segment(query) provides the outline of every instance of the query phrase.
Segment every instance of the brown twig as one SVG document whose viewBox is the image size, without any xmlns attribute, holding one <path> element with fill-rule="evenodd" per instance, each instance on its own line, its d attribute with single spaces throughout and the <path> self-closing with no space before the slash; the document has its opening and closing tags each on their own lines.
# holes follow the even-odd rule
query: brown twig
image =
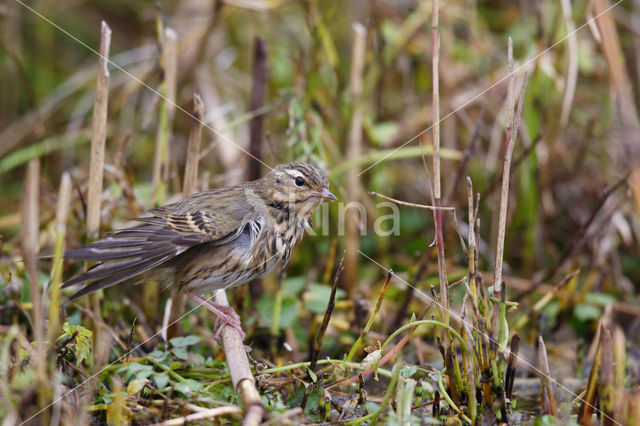
<svg viewBox="0 0 640 426">
<path fill-rule="evenodd" d="M 334 277 L 331 291 L 328 303 L 320 329 L 319 329 L 315 340 L 310 362 L 310 370 L 314 372 L 318 358 L 324 335 L 327 329 L 331 315 L 335 306 L 335 297 L 337 290 L 338 282 L 343 269 L 344 269 L 344 254 L 338 266 Z"/>
<path fill-rule="evenodd" d="M 258 179 L 261 175 L 262 141 L 264 130 L 264 113 L 257 113 L 264 105 L 266 96 L 267 84 L 269 73 L 267 63 L 267 45 L 264 39 L 258 36 L 254 42 L 253 73 L 253 83 L 249 111 L 254 113 L 249 123 L 249 150 L 247 174 L 248 181 L 252 181 Z M 255 278 L 250 281 L 248 286 L 252 301 L 255 303 L 259 299 L 263 292 L 262 280 L 259 278 Z"/>
<path fill-rule="evenodd" d="M 512 399 L 513 384 L 514 384 L 516 368 L 516 361 L 518 354 L 520 338 L 519 334 L 515 333 L 511 341 L 510 352 L 507 367 L 505 379 L 505 394 L 507 399 L 510 400 Z"/>
<path fill-rule="evenodd" d="M 417 269 L 412 282 L 412 285 L 408 286 L 405 295 L 405 297 L 400 307 L 398 309 L 394 321 L 391 323 L 390 330 L 395 330 L 399 328 L 403 319 L 407 313 L 408 308 L 414 293 L 415 289 L 419 282 L 422 278 L 427 269 L 428 263 L 429 258 L 426 252 L 421 258 Z"/>
<path fill-rule="evenodd" d="M 221 332 L 222 338 L 222 343 L 225 353 L 234 388 L 242 402 L 245 409 L 245 416 L 243 421 L 243 425 L 248 426 L 259 425 L 266 412 L 262 402 L 261 397 L 255 385 L 255 379 L 252 373 L 240 333 L 235 328 L 228 326 L 224 326 Z M 215 294 L 215 301 L 218 305 L 229 306 L 228 300 L 224 290 L 218 290 Z"/>
<path fill-rule="evenodd" d="M 249 112 L 255 112 L 264 106 L 266 95 L 267 83 L 269 75 L 267 64 L 267 45 L 265 41 L 262 37 L 256 36 L 254 42 L 253 69 L 253 83 L 249 108 Z M 248 180 L 257 180 L 260 176 L 261 162 L 257 159 L 261 158 L 263 132 L 264 113 L 253 115 L 249 123 L 250 136 L 249 139 L 249 153 L 247 174 Z"/>
<path fill-rule="evenodd" d="M 562 254 L 550 270 L 550 273 L 545 276 L 540 276 L 539 280 L 534 280 L 534 285 L 539 283 L 546 279 L 552 279 L 571 257 L 581 249 L 587 240 L 587 232 L 590 227 L 610 196 L 626 183 L 629 178 L 629 173 L 628 173 L 612 186 L 605 191 L 596 204 L 596 205 L 588 219 L 582 224 L 575 234 L 577 238 L 574 238 L 569 246 Z"/>
<path fill-rule="evenodd" d="M 202 130 L 202 120 L 204 116 L 204 107 L 203 102 L 199 94 L 194 93 L 193 98 L 193 117 L 189 136 L 185 166 L 183 189 L 183 197 L 185 198 L 197 191 L 198 183 L 198 169 L 200 156 L 200 149 Z"/>
<path fill-rule="evenodd" d="M 437 211 L 438 210 L 450 211 L 454 211 L 456 209 L 453 207 L 448 207 L 427 205 L 412 203 L 399 200 L 380 194 L 376 192 L 370 191 L 369 194 L 373 196 L 381 198 L 399 205 Z"/>
<path fill-rule="evenodd" d="M 95 98 L 92 121 L 91 138 L 91 154 L 89 174 L 89 185 L 87 193 L 87 209 L 86 232 L 89 240 L 96 239 L 99 235 L 102 190 L 103 186 L 104 156 L 106 139 L 109 89 L 109 81 L 110 77 L 108 69 L 109 54 L 111 38 L 111 28 L 102 20 L 101 30 L 100 54 Z M 96 320 L 94 324 L 94 364 L 98 366 L 102 365 L 107 361 L 110 345 L 102 328 L 100 317 L 100 292 L 94 292 L 89 297 L 90 303 L 95 314 Z"/>
<path fill-rule="evenodd" d="M 355 22 L 352 26 L 353 40 L 352 49 L 349 91 L 353 104 L 353 109 L 346 151 L 346 158 L 355 158 L 361 156 L 362 146 L 362 135 L 363 105 L 362 99 L 363 81 L 363 74 L 365 61 L 367 29 L 361 24 Z M 345 270 L 345 278 L 347 297 L 350 301 L 354 298 L 357 279 L 358 253 L 360 242 L 360 225 L 361 218 L 357 209 L 348 209 L 345 220 L 346 224 L 345 235 L 346 247 Z M 346 180 L 347 194 L 347 202 L 359 201 L 361 183 L 357 168 L 353 168 L 348 171 Z"/>
<path fill-rule="evenodd" d="M 494 268 L 494 291 L 498 297 L 503 285 L 502 274 L 504 255 L 504 243 L 506 232 L 506 220 L 508 204 L 509 189 L 511 166 L 511 160 L 521 118 L 527 81 L 527 74 L 525 73 L 521 85 L 517 106 L 515 104 L 515 77 L 513 71 L 513 49 L 511 37 L 509 39 L 508 58 L 511 75 L 509 82 L 509 86 L 507 111 L 508 115 L 505 134 L 506 134 L 505 150 L 499 211 L 498 232 L 496 247 L 496 256 Z M 503 351 L 506 344 L 508 331 L 506 325 L 506 308 L 505 303 L 501 302 L 499 311 L 496 311 L 499 315 L 497 323 L 499 350 Z"/>
</svg>

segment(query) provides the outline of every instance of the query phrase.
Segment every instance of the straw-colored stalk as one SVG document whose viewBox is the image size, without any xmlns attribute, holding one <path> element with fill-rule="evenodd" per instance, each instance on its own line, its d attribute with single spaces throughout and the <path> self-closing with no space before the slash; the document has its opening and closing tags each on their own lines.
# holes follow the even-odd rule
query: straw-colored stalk
<svg viewBox="0 0 640 426">
<path fill-rule="evenodd" d="M 160 92 L 163 98 L 160 105 L 160 119 L 156 135 L 156 144 L 153 173 L 153 184 L 156 191 L 156 204 L 162 205 L 166 197 L 169 168 L 168 158 L 169 144 L 172 123 L 175 112 L 176 93 L 177 81 L 177 34 L 172 28 L 163 28 L 160 16 L 158 19 L 158 36 L 161 48 L 160 63 L 162 80 Z"/>
<path fill-rule="evenodd" d="M 204 107 L 203 102 L 199 94 L 195 93 L 193 97 L 194 106 L 192 116 L 192 122 L 189 137 L 185 167 L 183 189 L 183 197 L 187 197 L 197 191 L 198 183 L 198 174 L 199 158 L 202 130 L 203 111 Z"/>
<path fill-rule="evenodd" d="M 353 103 L 353 107 L 346 153 L 346 158 L 356 158 L 361 155 L 362 147 L 362 131 L 363 109 L 362 95 L 363 85 L 363 75 L 365 60 L 367 31 L 364 25 L 355 22 L 352 27 L 353 39 L 349 91 Z M 358 254 L 360 239 L 360 223 L 362 219 L 359 215 L 358 209 L 347 209 L 345 234 L 346 244 L 345 271 L 345 281 L 348 298 L 353 298 L 357 279 Z M 360 179 L 357 170 L 353 168 L 347 172 L 347 202 L 357 202 L 360 198 Z"/>
<path fill-rule="evenodd" d="M 556 417 L 558 413 L 557 406 L 551 381 L 551 375 L 548 362 L 546 348 L 542 336 L 538 336 L 538 368 L 540 371 L 541 389 L 543 405 L 543 412 L 549 413 Z"/>
<path fill-rule="evenodd" d="M 499 317 L 497 324 L 499 347 L 500 354 L 504 352 L 508 333 L 506 321 L 506 300 L 500 293 L 503 287 L 502 274 L 504 255 L 504 244 L 506 233 L 506 224 L 512 156 L 520 121 L 526 88 L 527 77 L 526 72 L 522 82 L 517 107 L 515 103 L 515 81 L 513 61 L 513 47 L 511 38 L 509 38 L 508 47 L 508 59 L 510 75 L 508 91 L 507 116 L 503 170 L 499 209 L 498 232 L 496 247 L 496 259 L 494 267 L 494 279 L 493 288 L 496 295 L 500 300 Z"/>
<path fill-rule="evenodd" d="M 60 288 L 62 280 L 63 258 L 66 229 L 66 224 L 70 207 L 71 191 L 71 179 L 68 172 L 63 172 L 61 179 L 56 210 L 54 236 L 54 251 L 53 262 L 51 270 L 51 279 L 50 290 L 51 292 L 49 310 L 49 346 L 52 347 L 58 334 L 60 325 L 59 317 L 60 303 Z"/>
<path fill-rule="evenodd" d="M 91 130 L 91 154 L 89 174 L 89 183 L 87 199 L 87 210 L 86 229 L 89 240 L 98 239 L 100 223 L 101 199 L 103 184 L 104 157 L 107 127 L 107 123 L 109 88 L 109 81 L 110 77 L 108 67 L 111 36 L 111 28 L 102 20 L 101 29 L 100 54 Z M 109 348 L 108 333 L 103 328 L 100 312 L 100 297 L 102 293 L 101 291 L 90 294 L 89 298 L 92 309 L 95 315 L 94 364 L 99 365 L 104 364 L 108 357 Z"/>
<path fill-rule="evenodd" d="M 222 338 L 222 342 L 232 380 L 233 386 L 239 397 L 245 409 L 245 417 L 243 423 L 244 426 L 260 425 L 263 416 L 266 412 L 260 395 L 255 385 L 255 379 L 251 371 L 245 348 L 238 330 L 229 326 L 224 326 L 221 332 Z M 218 290 L 215 294 L 215 303 L 225 306 L 230 306 L 224 290 Z"/>
<path fill-rule="evenodd" d="M 37 256 L 39 249 L 39 213 L 40 165 L 38 159 L 32 159 L 28 163 L 21 210 L 23 225 L 23 238 L 22 242 L 26 267 L 29 278 L 30 293 L 32 304 L 32 312 L 33 334 L 35 342 L 35 347 L 33 356 L 38 382 L 37 392 L 38 398 L 38 405 L 43 410 L 46 406 L 48 389 L 47 372 L 45 360 L 44 321 L 44 315 L 41 290 L 39 281 Z M 43 423 L 47 422 L 47 413 L 43 411 Z"/>
<path fill-rule="evenodd" d="M 158 12 L 157 21 L 157 31 L 161 52 L 159 60 L 162 80 L 160 90 L 161 96 L 159 120 L 156 135 L 156 141 L 153 171 L 153 187 L 155 188 L 156 204 L 160 205 L 164 204 L 167 194 L 167 188 L 169 176 L 169 144 L 175 110 L 177 79 L 177 34 L 172 28 L 164 28 L 161 16 Z M 151 281 L 144 287 L 143 310 L 149 320 L 154 318 L 159 300 L 159 288 L 156 282 Z"/>
<path fill-rule="evenodd" d="M 192 115 L 192 122 L 188 142 L 182 193 L 184 199 L 196 192 L 198 188 L 198 170 L 200 155 L 200 150 L 203 121 L 202 123 L 204 105 L 199 94 L 194 93 L 193 100 L 194 105 Z M 176 337 L 179 333 L 179 323 L 178 319 L 184 314 L 184 309 L 186 298 L 185 293 L 178 291 L 173 291 L 169 308 L 170 312 L 168 319 L 168 324 L 167 337 Z"/>
</svg>

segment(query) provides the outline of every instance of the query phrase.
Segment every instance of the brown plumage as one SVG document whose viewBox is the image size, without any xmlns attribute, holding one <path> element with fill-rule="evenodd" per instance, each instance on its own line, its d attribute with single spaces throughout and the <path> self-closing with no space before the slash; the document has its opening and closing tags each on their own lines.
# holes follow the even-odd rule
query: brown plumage
<svg viewBox="0 0 640 426">
<path fill-rule="evenodd" d="M 236 315 L 206 300 L 198 295 L 214 290 L 232 287 L 267 274 L 280 262 L 286 266 L 294 246 L 301 238 L 305 228 L 311 225 L 310 216 L 323 199 L 336 200 L 335 196 L 328 190 L 328 180 L 316 166 L 308 163 L 289 163 L 277 166 L 260 179 L 240 185 L 197 193 L 177 203 L 151 210 L 151 216 L 137 219 L 140 225 L 118 231 L 103 239 L 83 247 L 69 250 L 65 254 L 65 258 L 103 262 L 88 271 L 64 283 L 63 287 L 84 283 L 90 283 L 71 297 L 71 301 L 81 296 L 125 281 L 136 282 L 152 279 L 179 288 L 214 312 L 226 323 L 240 329 Z"/>
</svg>

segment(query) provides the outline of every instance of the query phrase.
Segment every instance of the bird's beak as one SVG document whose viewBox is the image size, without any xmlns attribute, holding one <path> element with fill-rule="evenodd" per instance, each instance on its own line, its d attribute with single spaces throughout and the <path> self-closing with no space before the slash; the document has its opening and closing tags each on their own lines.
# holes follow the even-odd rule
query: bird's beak
<svg viewBox="0 0 640 426">
<path fill-rule="evenodd" d="M 318 198 L 331 200 L 333 201 L 337 200 L 337 198 L 334 194 L 330 192 L 328 188 L 324 187 L 323 187 L 321 191 L 319 191 L 314 195 Z"/>
</svg>

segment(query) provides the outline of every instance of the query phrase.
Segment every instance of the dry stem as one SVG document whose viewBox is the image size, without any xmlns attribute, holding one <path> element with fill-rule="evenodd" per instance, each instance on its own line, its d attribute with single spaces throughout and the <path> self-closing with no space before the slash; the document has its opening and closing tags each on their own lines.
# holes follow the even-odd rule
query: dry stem
<svg viewBox="0 0 640 426">
<path fill-rule="evenodd" d="M 245 348 L 238 330 L 229 326 L 224 326 L 221 333 L 222 337 L 222 344 L 224 349 L 234 388 L 243 404 L 245 409 L 245 417 L 242 425 L 259 425 L 265 412 L 260 395 L 255 385 L 255 379 L 251 371 Z M 215 301 L 218 305 L 229 306 L 228 300 L 224 290 L 218 290 L 215 294 Z"/>
<path fill-rule="evenodd" d="M 51 272 L 51 298 L 49 312 L 49 344 L 52 348 L 58 333 L 59 325 L 60 289 L 62 280 L 63 258 L 67 219 L 70 207 L 71 189 L 71 179 L 68 172 L 63 172 L 61 180 L 57 204 L 55 223 L 55 240 L 54 257 Z"/>
<path fill-rule="evenodd" d="M 32 322 L 35 344 L 34 361 L 38 382 L 37 391 L 39 407 L 43 410 L 42 418 L 43 423 L 47 423 L 47 412 L 43 409 L 46 407 L 48 388 L 46 362 L 45 363 L 44 319 L 43 305 L 37 265 L 37 255 L 39 248 L 39 202 L 40 180 L 40 165 L 38 159 L 31 159 L 28 164 L 26 179 L 24 187 L 22 204 L 23 236 L 22 242 L 26 267 L 28 273 L 33 316 Z"/>
<path fill-rule="evenodd" d="M 101 30 L 100 55 L 91 131 L 91 154 L 89 174 L 89 183 L 87 199 L 87 212 L 86 227 L 87 235 L 90 240 L 95 239 L 99 236 L 101 200 L 103 181 L 105 144 L 106 140 L 108 105 L 110 75 L 108 69 L 108 64 L 111 36 L 111 28 L 102 20 Z M 110 343 L 104 339 L 105 334 L 100 318 L 100 291 L 90 294 L 89 299 L 96 318 L 94 325 L 95 336 L 94 341 L 94 365 L 102 365 L 107 361 Z"/>
<path fill-rule="evenodd" d="M 353 103 L 353 108 L 346 153 L 346 158 L 356 158 L 361 155 L 362 147 L 362 130 L 363 108 L 362 98 L 363 76 L 366 48 L 366 29 L 361 23 L 354 23 L 352 27 L 353 33 L 353 43 L 351 61 L 350 85 L 349 90 Z M 357 278 L 358 253 L 360 240 L 360 231 L 359 224 L 361 219 L 356 209 L 347 209 L 345 237 L 346 241 L 345 276 L 347 298 L 353 299 Z M 357 169 L 353 168 L 347 173 L 347 200 L 350 202 L 359 200 L 360 180 Z"/>
</svg>

